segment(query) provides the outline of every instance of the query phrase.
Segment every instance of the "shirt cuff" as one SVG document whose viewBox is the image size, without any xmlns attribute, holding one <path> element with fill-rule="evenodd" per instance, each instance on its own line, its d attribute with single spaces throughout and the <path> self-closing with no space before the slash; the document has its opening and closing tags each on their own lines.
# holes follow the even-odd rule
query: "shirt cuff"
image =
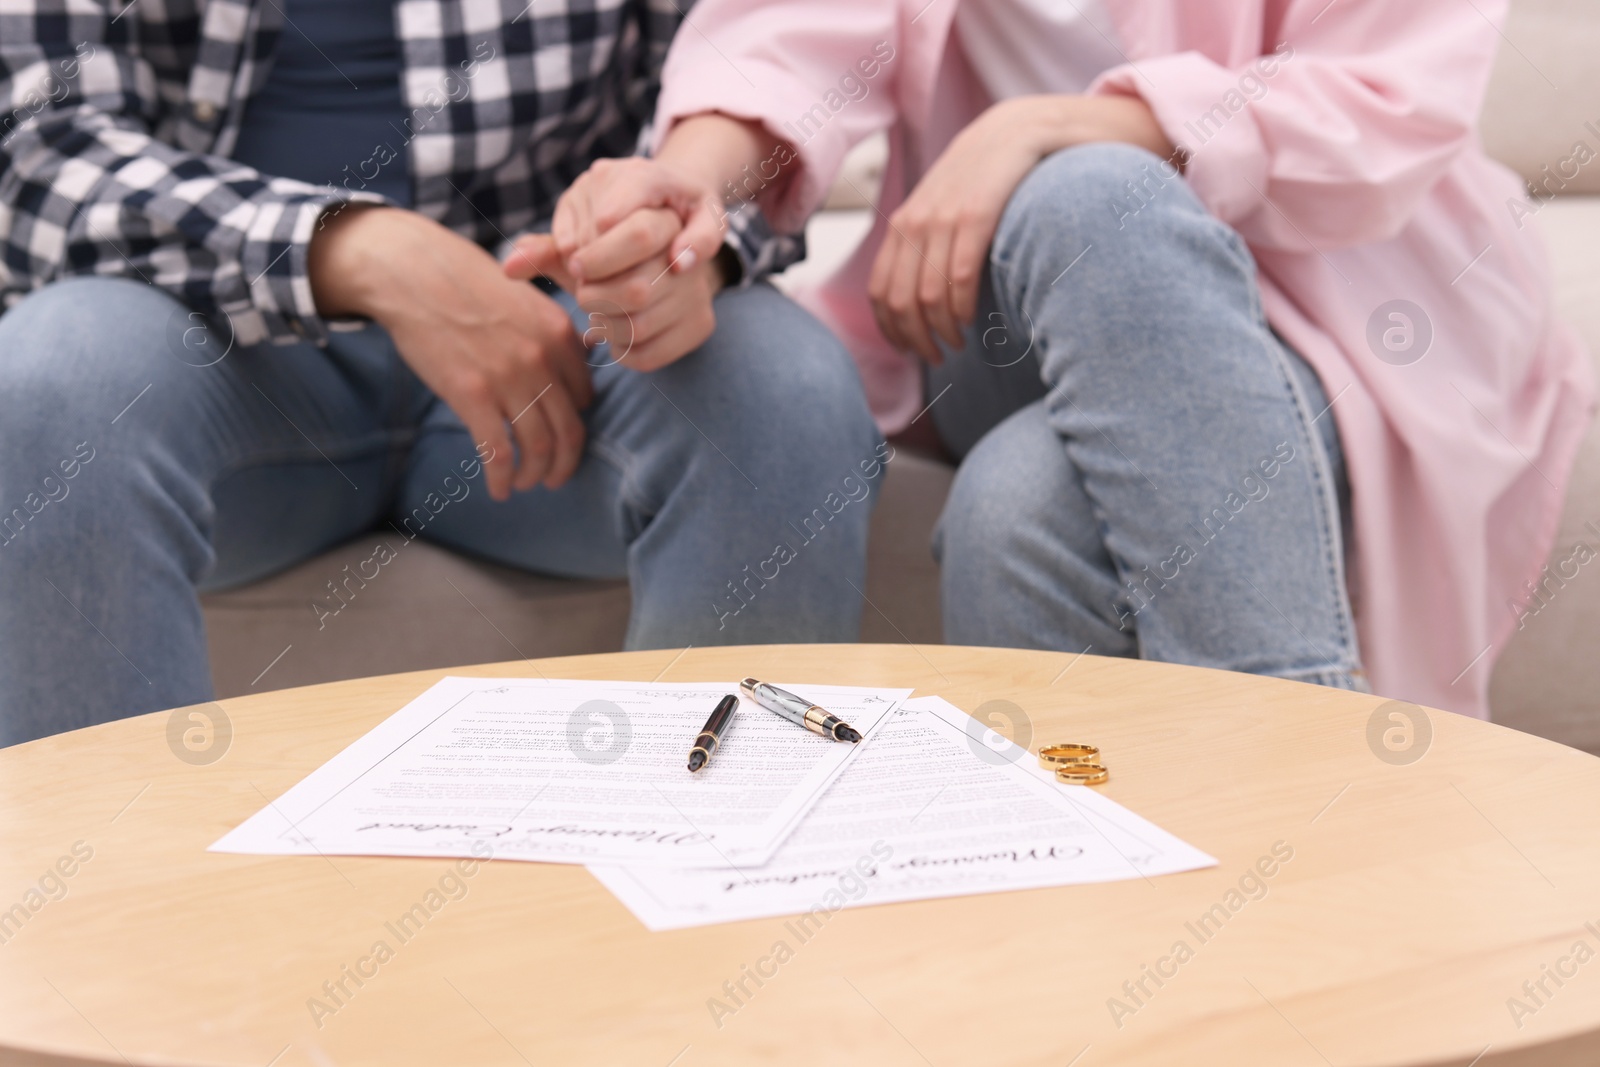
<svg viewBox="0 0 1600 1067">
<path fill-rule="evenodd" d="M 782 270 L 806 257 L 805 234 L 775 234 L 763 213 L 755 204 L 746 202 L 726 216 L 727 230 L 723 243 L 737 256 L 742 270 L 736 287 L 746 287 Z"/>
<path fill-rule="evenodd" d="M 262 205 L 248 227 L 240 258 L 242 276 L 235 299 L 218 301 L 239 344 L 308 342 L 324 346 L 333 323 L 318 314 L 309 275 L 309 247 L 327 211 L 346 203 L 390 204 L 384 197 L 368 193 L 318 191 L 292 194 Z"/>
</svg>

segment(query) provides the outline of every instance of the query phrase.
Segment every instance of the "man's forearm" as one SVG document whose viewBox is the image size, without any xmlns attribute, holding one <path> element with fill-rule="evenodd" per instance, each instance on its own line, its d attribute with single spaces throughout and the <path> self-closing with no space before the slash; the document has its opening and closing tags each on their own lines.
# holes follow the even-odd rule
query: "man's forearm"
<svg viewBox="0 0 1600 1067">
<path fill-rule="evenodd" d="M 371 278 L 362 256 L 367 247 L 359 232 L 363 226 L 369 227 L 379 220 L 372 218 L 370 212 L 388 210 L 381 205 L 341 204 L 328 209 L 319 219 L 308 250 L 307 265 L 310 283 L 319 314 L 326 318 L 360 317 L 370 313 L 368 300 Z"/>
</svg>

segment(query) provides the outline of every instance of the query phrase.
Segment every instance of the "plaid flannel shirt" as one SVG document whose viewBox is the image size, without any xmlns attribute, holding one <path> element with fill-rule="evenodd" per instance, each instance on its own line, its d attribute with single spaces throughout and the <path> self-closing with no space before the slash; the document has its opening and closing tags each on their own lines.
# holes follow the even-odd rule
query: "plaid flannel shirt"
<svg viewBox="0 0 1600 1067">
<path fill-rule="evenodd" d="M 264 85 L 285 17 L 275 0 L 0 0 L 0 301 L 9 307 L 30 291 L 66 274 L 121 275 L 152 282 L 215 321 L 226 321 L 238 343 L 324 341 L 329 324 L 316 311 L 307 271 L 307 250 L 321 213 L 341 201 L 383 201 L 361 190 L 361 172 L 382 161 L 381 152 L 356 147 L 341 187 L 268 176 L 229 160 L 248 99 Z M 383 146 L 408 155 L 415 210 L 492 250 L 551 216 L 560 193 L 597 158 L 635 153 L 652 113 L 667 48 L 691 0 L 478 0 L 396 0 L 395 23 L 402 54 L 401 92 L 408 112 L 403 146 Z M 801 238 L 774 235 L 756 210 L 730 214 L 729 242 L 752 280 L 802 258 Z"/>
</svg>

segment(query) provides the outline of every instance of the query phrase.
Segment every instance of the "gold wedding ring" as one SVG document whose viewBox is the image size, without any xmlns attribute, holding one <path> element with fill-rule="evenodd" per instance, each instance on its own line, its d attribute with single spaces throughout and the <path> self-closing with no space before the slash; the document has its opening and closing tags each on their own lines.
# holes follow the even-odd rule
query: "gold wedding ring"
<svg viewBox="0 0 1600 1067">
<path fill-rule="evenodd" d="M 1086 786 L 1102 784 L 1108 781 L 1109 773 L 1104 766 L 1092 763 L 1077 763 L 1073 764 L 1058 765 L 1055 770 L 1056 778 L 1060 783 Z"/>
<path fill-rule="evenodd" d="M 1070 744 L 1064 743 L 1044 746 L 1038 751 L 1038 759 L 1041 767 L 1048 769 L 1059 766 L 1089 763 L 1094 763 L 1100 755 L 1100 750 L 1096 746 L 1084 744 Z"/>
</svg>

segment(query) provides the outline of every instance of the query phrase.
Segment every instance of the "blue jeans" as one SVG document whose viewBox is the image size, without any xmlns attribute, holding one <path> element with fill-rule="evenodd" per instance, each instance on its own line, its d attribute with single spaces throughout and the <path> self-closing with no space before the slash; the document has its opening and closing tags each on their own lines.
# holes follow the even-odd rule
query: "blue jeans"
<svg viewBox="0 0 1600 1067">
<path fill-rule="evenodd" d="M 628 648 L 785 641 L 842 642 L 858 636 L 868 520 L 884 454 L 848 355 L 822 325 L 766 284 L 719 295 L 714 338 L 682 360 L 650 375 L 633 372 L 595 349 L 587 452 L 574 478 L 558 491 L 535 489 L 498 504 L 489 498 L 472 441 L 458 418 L 411 374 L 380 327 L 336 335 L 330 346 L 247 347 L 201 367 L 225 349 L 176 300 L 147 284 L 78 277 L 49 284 L 0 319 L 0 746 L 128 715 L 210 699 L 212 691 L 198 590 L 252 582 L 376 527 L 531 571 L 582 578 L 628 578 L 633 586 Z"/>
<path fill-rule="evenodd" d="M 1252 257 L 1237 233 L 1208 213 L 1185 183 L 1147 152 L 1124 145 L 1092 144 L 1061 151 L 1040 162 L 1009 200 L 993 243 L 980 314 L 965 347 L 929 373 L 930 414 L 947 448 L 963 459 L 936 537 L 947 641 L 1139 657 L 1290 678 L 1347 688 L 1364 688 L 1345 580 L 1342 517 L 1347 510 L 1341 449 L 1328 401 L 1312 369 L 1274 334 L 1263 316 Z"/>
</svg>

